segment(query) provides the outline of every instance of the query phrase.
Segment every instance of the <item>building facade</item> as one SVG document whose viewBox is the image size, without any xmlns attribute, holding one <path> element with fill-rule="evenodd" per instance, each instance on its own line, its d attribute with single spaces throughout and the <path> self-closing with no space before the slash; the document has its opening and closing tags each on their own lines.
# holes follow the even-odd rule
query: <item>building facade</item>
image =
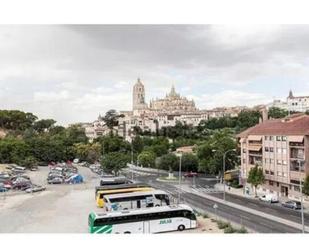
<svg viewBox="0 0 309 249">
<path fill-rule="evenodd" d="M 251 185 L 247 183 L 248 174 L 251 168 L 257 165 L 263 169 L 264 174 L 266 181 L 257 191 L 261 193 L 271 193 L 275 194 L 279 197 L 286 197 L 296 199 L 300 198 L 300 182 L 304 181 L 305 176 L 309 174 L 309 116 L 302 114 L 295 114 L 287 118 L 271 120 L 266 121 L 248 129 L 238 135 L 241 152 L 241 180 L 247 191 L 254 193 Z"/>
<path fill-rule="evenodd" d="M 279 100 L 275 100 L 267 106 L 270 107 L 276 107 L 287 110 L 287 111 L 292 112 L 301 112 L 306 113 L 304 112 L 309 111 L 309 96 L 294 96 L 292 91 L 290 90 L 288 97 L 287 96 L 286 101 Z"/>
<path fill-rule="evenodd" d="M 148 105 L 145 98 L 145 87 L 143 83 L 139 78 L 133 86 L 132 101 L 132 111 L 119 111 L 124 116 L 119 119 L 119 125 L 112 130 L 117 133 L 117 134 L 126 138 L 130 142 L 133 129 L 137 126 L 143 131 L 155 132 L 163 127 L 174 126 L 179 122 L 189 125 L 196 126 L 203 120 L 207 120 L 211 118 L 218 118 L 226 116 L 235 117 L 243 110 L 248 108 L 243 106 L 233 107 L 225 107 L 215 108 L 211 110 L 201 110 L 196 107 L 194 100 L 190 100 L 176 92 L 174 85 L 168 94 L 163 98 L 152 99 Z M 109 132 L 100 115 L 97 120 L 96 120 L 85 128 L 86 134 L 90 140 L 106 134 Z"/>
</svg>

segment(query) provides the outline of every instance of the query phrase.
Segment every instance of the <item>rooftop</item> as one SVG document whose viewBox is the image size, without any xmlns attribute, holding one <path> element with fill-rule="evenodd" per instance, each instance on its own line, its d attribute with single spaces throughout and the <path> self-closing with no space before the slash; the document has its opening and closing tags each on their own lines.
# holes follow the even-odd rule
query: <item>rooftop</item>
<svg viewBox="0 0 309 249">
<path fill-rule="evenodd" d="M 285 118 L 269 120 L 251 127 L 237 135 L 237 137 L 246 137 L 249 135 L 309 135 L 309 116 L 304 114 L 295 114 Z"/>
</svg>

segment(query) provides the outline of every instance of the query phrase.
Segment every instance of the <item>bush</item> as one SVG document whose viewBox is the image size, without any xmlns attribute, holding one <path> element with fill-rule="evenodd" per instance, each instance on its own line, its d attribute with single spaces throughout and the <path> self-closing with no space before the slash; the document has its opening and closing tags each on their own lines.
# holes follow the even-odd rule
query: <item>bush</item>
<svg viewBox="0 0 309 249">
<path fill-rule="evenodd" d="M 235 233 L 236 231 L 229 223 L 228 226 L 224 229 L 224 233 Z"/>
<path fill-rule="evenodd" d="M 236 229 L 236 233 L 248 233 L 247 229 L 246 228 L 242 226 L 240 229 Z"/>
<path fill-rule="evenodd" d="M 205 218 L 209 218 L 210 217 L 206 214 L 202 214 L 204 215 L 201 217 Z"/>
<path fill-rule="evenodd" d="M 219 230 L 220 229 L 224 229 L 228 227 L 229 225 L 230 227 L 230 224 L 226 222 L 218 220 L 217 222 Z"/>
</svg>

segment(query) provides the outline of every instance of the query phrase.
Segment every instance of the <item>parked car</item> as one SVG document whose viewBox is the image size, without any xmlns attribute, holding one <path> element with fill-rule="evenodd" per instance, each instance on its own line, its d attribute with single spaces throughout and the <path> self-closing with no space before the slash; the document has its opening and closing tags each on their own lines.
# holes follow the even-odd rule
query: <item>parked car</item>
<svg viewBox="0 0 309 249">
<path fill-rule="evenodd" d="M 31 182 L 26 180 L 24 181 L 18 181 L 14 183 L 13 184 L 12 188 L 15 189 L 25 190 L 27 188 L 31 185 Z"/>
<path fill-rule="evenodd" d="M 266 202 L 273 203 L 277 203 L 279 201 L 277 196 L 272 194 L 265 194 L 267 195 L 263 195 L 259 197 L 259 200 Z"/>
<path fill-rule="evenodd" d="M 0 192 L 7 192 L 8 190 L 3 183 L 0 183 Z"/>
<path fill-rule="evenodd" d="M 46 188 L 38 185 L 33 185 L 24 191 L 28 192 L 26 193 L 32 193 L 46 190 Z"/>
<path fill-rule="evenodd" d="M 293 210 L 301 209 L 301 202 L 297 201 L 287 201 L 283 203 L 282 202 L 282 206 L 288 208 L 295 209 Z"/>
<path fill-rule="evenodd" d="M 195 172 L 191 172 L 193 171 L 184 173 L 184 177 L 195 177 L 199 175 Z"/>
<path fill-rule="evenodd" d="M 30 171 L 37 171 L 38 169 L 38 167 L 32 167 L 31 166 Z"/>
<path fill-rule="evenodd" d="M 63 178 L 59 177 L 55 177 L 47 180 L 48 184 L 59 184 L 63 183 Z"/>
</svg>

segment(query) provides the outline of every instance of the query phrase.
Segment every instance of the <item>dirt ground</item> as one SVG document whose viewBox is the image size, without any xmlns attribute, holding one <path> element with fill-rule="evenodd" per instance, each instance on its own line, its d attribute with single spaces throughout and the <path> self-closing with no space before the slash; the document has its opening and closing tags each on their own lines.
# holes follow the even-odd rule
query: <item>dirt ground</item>
<svg viewBox="0 0 309 249">
<path fill-rule="evenodd" d="M 47 191 L 30 194 L 23 192 L 0 193 L 0 233 L 87 233 L 88 225 L 88 215 L 91 211 L 102 212 L 102 210 L 96 207 L 94 196 L 94 189 L 99 183 L 99 177 L 87 168 L 79 167 L 79 172 L 84 176 L 84 184 L 69 185 L 65 184 L 61 185 L 48 185 L 46 181 L 47 175 L 49 171 L 49 167 L 39 167 L 39 171 L 28 171 L 26 173 L 34 184 L 44 185 Z M 181 233 L 223 233 L 217 227 L 216 223 L 209 218 L 204 219 L 202 216 L 198 216 L 198 228 L 193 230 L 187 230 Z"/>
</svg>

